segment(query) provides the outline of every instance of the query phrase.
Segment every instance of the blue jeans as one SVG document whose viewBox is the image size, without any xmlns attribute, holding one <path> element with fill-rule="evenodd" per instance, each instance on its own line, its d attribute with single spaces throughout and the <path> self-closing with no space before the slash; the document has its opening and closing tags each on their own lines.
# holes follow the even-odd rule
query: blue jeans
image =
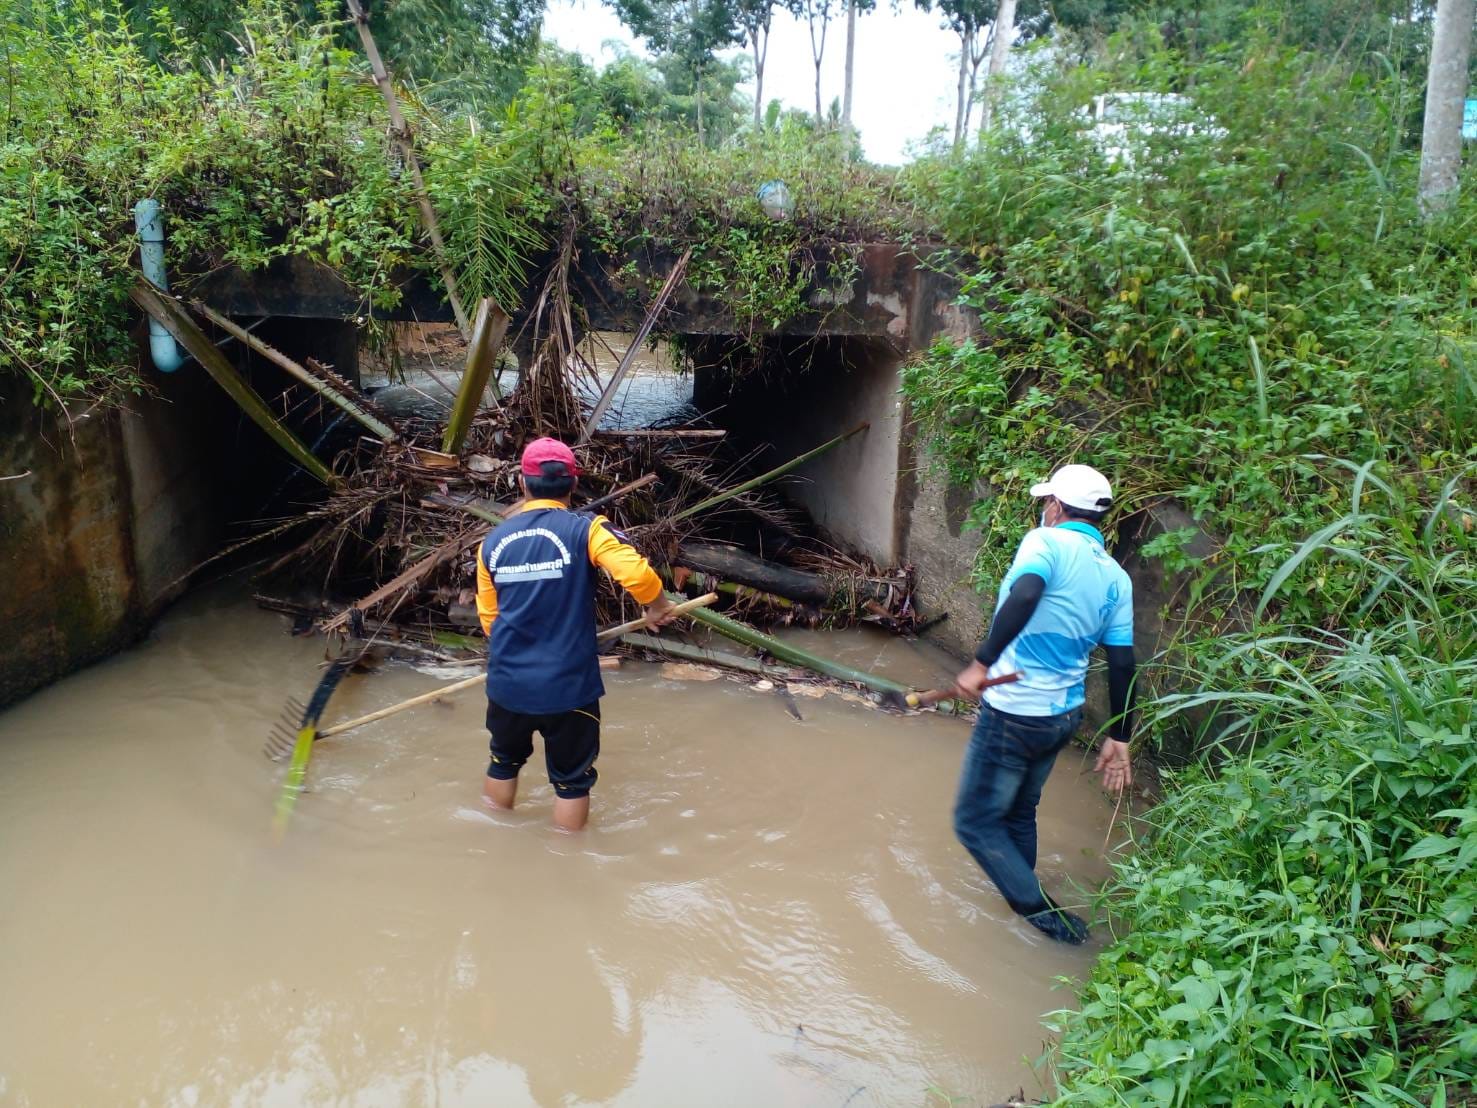
<svg viewBox="0 0 1477 1108">
<path fill-rule="evenodd" d="M 983 705 L 966 754 L 954 812 L 955 835 L 985 871 L 1014 911 L 1027 916 L 1049 907 L 1034 872 L 1037 849 L 1036 809 L 1046 780 L 1060 751 L 1069 743 L 1082 718 L 1081 707 L 1057 716 L 1030 717 L 1013 715 Z"/>
</svg>

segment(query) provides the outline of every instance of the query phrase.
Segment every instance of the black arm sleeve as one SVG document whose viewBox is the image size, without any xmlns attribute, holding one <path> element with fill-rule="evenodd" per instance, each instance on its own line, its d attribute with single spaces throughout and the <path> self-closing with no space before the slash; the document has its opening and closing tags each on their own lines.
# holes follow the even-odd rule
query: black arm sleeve
<svg viewBox="0 0 1477 1108">
<path fill-rule="evenodd" d="M 1132 735 L 1133 685 L 1136 665 L 1132 646 L 1107 646 L 1110 712 L 1114 719 L 1108 729 L 1109 737 L 1127 743 Z"/>
<path fill-rule="evenodd" d="M 987 636 L 976 652 L 975 658 L 988 668 L 996 662 L 1003 651 L 1025 626 L 1035 611 L 1045 590 L 1046 581 L 1036 573 L 1025 573 L 1015 581 L 1005 601 L 995 615 Z"/>
</svg>

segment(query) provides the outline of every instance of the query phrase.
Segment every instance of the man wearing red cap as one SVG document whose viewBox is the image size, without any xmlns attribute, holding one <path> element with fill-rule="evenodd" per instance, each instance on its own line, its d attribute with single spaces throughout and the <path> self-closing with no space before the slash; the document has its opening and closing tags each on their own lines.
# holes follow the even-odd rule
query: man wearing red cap
<svg viewBox="0 0 1477 1108">
<path fill-rule="evenodd" d="M 644 606 L 648 626 L 655 629 L 671 621 L 673 607 L 649 563 L 600 517 L 571 512 L 569 502 L 579 470 L 571 448 L 553 438 L 539 438 L 522 452 L 520 483 L 525 499 L 513 515 L 491 531 L 478 550 L 477 605 L 482 627 L 489 640 L 487 687 L 491 757 L 483 792 L 491 806 L 510 810 L 515 802 L 518 774 L 532 753 L 533 732 L 542 734 L 549 777 L 555 790 L 554 825 L 575 832 L 586 825 L 599 748 L 600 700 L 604 693 L 597 657 L 594 603 L 598 566 Z"/>
</svg>

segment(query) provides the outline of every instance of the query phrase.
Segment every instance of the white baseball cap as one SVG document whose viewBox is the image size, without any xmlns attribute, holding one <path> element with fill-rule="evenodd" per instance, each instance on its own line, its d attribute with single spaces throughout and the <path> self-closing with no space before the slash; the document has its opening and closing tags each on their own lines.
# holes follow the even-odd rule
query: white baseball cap
<svg viewBox="0 0 1477 1108">
<path fill-rule="evenodd" d="M 1047 482 L 1034 484 L 1029 491 L 1034 498 L 1053 496 L 1067 506 L 1086 511 L 1103 511 L 1111 506 L 1112 493 L 1110 484 L 1105 476 L 1091 466 L 1073 464 L 1060 467 Z"/>
</svg>

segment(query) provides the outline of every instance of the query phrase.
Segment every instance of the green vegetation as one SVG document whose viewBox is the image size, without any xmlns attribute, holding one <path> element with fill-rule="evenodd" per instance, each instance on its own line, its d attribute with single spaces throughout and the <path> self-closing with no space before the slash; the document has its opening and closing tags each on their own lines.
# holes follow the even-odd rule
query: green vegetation
<svg viewBox="0 0 1477 1108">
<path fill-rule="evenodd" d="M 25 375 L 43 399 L 109 402 L 141 388 L 125 292 L 135 273 L 132 203 L 147 195 L 163 202 L 173 282 L 186 290 L 192 277 L 226 263 L 254 270 L 283 255 L 307 255 L 332 266 L 364 295 L 366 316 L 395 303 L 406 270 L 434 271 L 409 186 L 391 143 L 383 105 L 342 22 L 306 19 L 286 0 L 253 0 L 244 10 L 238 48 L 214 63 L 160 11 L 154 33 L 139 32 L 136 12 L 116 2 L 24 12 L 0 22 L 5 129 L 0 155 L 0 371 Z M 733 99 L 736 69 L 710 66 L 705 79 L 728 89 L 724 113 L 709 99 L 709 132 L 717 147 L 704 147 L 677 124 L 689 109 L 678 77 L 631 59 L 597 75 L 576 59 L 546 49 L 530 62 L 519 97 L 492 114 L 443 113 L 429 97 L 406 96 L 431 194 L 465 295 L 518 303 L 532 262 L 572 226 L 600 244 L 613 271 L 639 260 L 659 265 L 691 242 L 695 251 L 689 279 L 756 329 L 792 313 L 828 244 L 902 233 L 914 221 L 891 189 L 891 177 L 856 162 L 849 141 L 788 117 L 734 139 L 744 106 Z M 784 176 L 797 199 L 794 219 L 778 223 L 764 218 L 754 195 L 759 183 Z"/>
<path fill-rule="evenodd" d="M 974 155 L 909 167 L 908 178 L 918 205 L 942 220 L 946 239 L 974 246 L 985 264 L 965 292 L 994 342 L 942 347 L 910 370 L 906 388 L 955 480 L 985 480 L 1010 504 L 1059 459 L 1086 452 L 1117 477 L 1129 508 L 1171 494 L 1224 538 L 1223 547 L 1198 584 L 1212 602 L 1197 614 L 1214 626 L 1245 590 L 1261 588 L 1309 524 L 1342 500 L 1344 479 L 1320 457 L 1376 458 L 1409 491 L 1436 489 L 1473 455 L 1470 424 L 1477 412 L 1475 197 L 1433 229 L 1420 223 L 1413 198 L 1416 163 L 1401 123 L 1417 93 L 1385 65 L 1348 71 L 1265 39 L 1190 60 L 1147 30 L 1111 40 L 1112 65 L 1042 68 L 1040 92 Z M 1133 88 L 1183 95 L 1177 124 L 1145 133 L 1130 166 L 1112 166 L 1077 112 L 1095 93 Z M 1359 596 L 1345 571 L 1331 566 L 1281 594 L 1282 618 L 1310 624 L 1334 620 Z M 981 582 L 995 581 L 1027 521 L 1017 513 L 996 516 L 988 499 L 976 511 L 983 533 Z"/>
<path fill-rule="evenodd" d="M 1471 1094 L 1477 1041 L 1477 741 L 1472 691 L 1477 682 L 1477 547 L 1473 510 L 1456 503 L 1477 468 L 1447 483 L 1432 503 L 1413 502 L 1364 468 L 1350 509 L 1299 555 L 1353 565 L 1376 600 L 1367 629 L 1336 634 L 1298 632 L 1245 634 L 1197 651 L 1183 684 L 1200 690 L 1161 697 L 1152 710 L 1160 727 L 1190 712 L 1213 710 L 1252 754 L 1190 768 L 1148 818 L 1149 830 L 1132 856 L 1118 865 L 1103 905 L 1124 925 L 1087 982 L 1080 1009 L 1051 1017 L 1063 1037 L 1053 1059 L 1063 1104 L 1324 1105 L 1457 1104 Z"/>
</svg>

